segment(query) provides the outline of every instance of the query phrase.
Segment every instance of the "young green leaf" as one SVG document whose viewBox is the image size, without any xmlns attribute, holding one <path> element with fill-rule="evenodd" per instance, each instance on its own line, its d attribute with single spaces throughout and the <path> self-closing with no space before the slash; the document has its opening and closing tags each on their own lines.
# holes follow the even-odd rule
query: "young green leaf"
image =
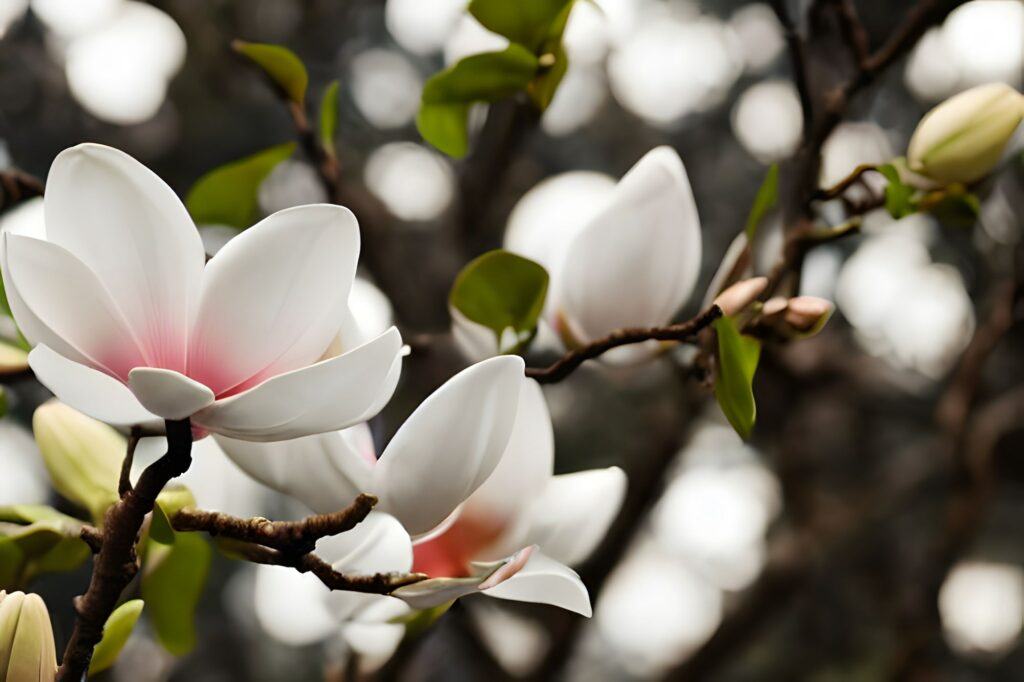
<svg viewBox="0 0 1024 682">
<path fill-rule="evenodd" d="M 753 393 L 752 383 L 759 359 L 761 344 L 759 340 L 740 334 L 733 319 L 729 317 L 722 317 L 714 322 L 718 343 L 718 374 L 715 384 L 715 394 L 720 407 L 730 423 L 742 438 L 748 439 L 756 419 L 756 405 Z"/>
<path fill-rule="evenodd" d="M 234 50 L 255 62 L 287 96 L 291 101 L 299 105 L 303 105 L 308 84 L 308 75 L 304 64 L 291 50 L 279 45 L 252 43 L 240 40 L 236 40 L 231 43 Z"/>
<path fill-rule="evenodd" d="M 453 158 L 462 158 L 468 151 L 468 139 L 467 120 L 469 105 L 462 103 L 450 104 L 422 104 L 416 118 L 417 128 L 424 140 L 443 153 Z"/>
<path fill-rule="evenodd" d="M 533 50 L 537 49 L 541 42 L 553 32 L 553 26 L 562 14 L 571 7 L 573 0 L 517 0 L 513 2 L 508 0 L 472 0 L 469 5 L 469 12 L 486 28 L 507 38 L 514 43 L 518 43 Z"/>
<path fill-rule="evenodd" d="M 745 231 L 748 243 L 753 243 L 758 227 L 765 216 L 777 204 L 779 167 L 777 163 L 772 163 L 756 195 L 746 222 Z"/>
<path fill-rule="evenodd" d="M 893 164 L 885 164 L 877 168 L 878 172 L 882 174 L 888 181 L 885 192 L 885 208 L 893 218 L 899 219 L 916 212 L 913 200 L 914 188 L 904 183 L 900 177 L 899 172 Z"/>
<path fill-rule="evenodd" d="M 171 653 L 177 656 L 184 655 L 194 648 L 196 640 L 195 623 L 195 612 L 205 584 L 211 560 L 211 549 L 204 537 L 198 533 L 175 533 L 174 545 L 165 545 L 151 539 L 147 550 L 141 586 L 142 596 L 146 603 L 150 621 L 161 644 Z"/>
<path fill-rule="evenodd" d="M 426 104 L 438 104 L 460 102 L 467 103 L 475 101 L 495 101 L 513 94 L 525 88 L 537 71 L 538 59 L 534 54 L 520 45 L 513 44 L 501 51 L 475 54 L 461 60 L 454 65 L 432 76 L 425 84 L 422 95 L 422 102 Z"/>
<path fill-rule="evenodd" d="M 96 646 L 88 670 L 88 675 L 92 676 L 109 668 L 113 665 L 127 641 L 143 609 L 144 601 L 140 599 L 134 599 L 120 605 L 112 612 L 105 624 L 101 641 Z"/>
<path fill-rule="evenodd" d="M 339 82 L 335 79 L 325 89 L 321 103 L 319 118 L 319 132 L 321 145 L 325 152 L 332 157 L 336 155 L 335 139 L 338 115 Z"/>
<path fill-rule="evenodd" d="M 284 143 L 219 167 L 203 175 L 187 193 L 186 205 L 195 222 L 201 225 L 226 225 L 243 229 L 252 225 L 258 214 L 258 191 L 261 183 L 279 163 L 289 158 L 295 150 L 295 143 Z"/>
<path fill-rule="evenodd" d="M 544 54 L 539 60 L 541 67 L 538 74 L 528 86 L 527 91 L 538 110 L 545 111 L 552 101 L 559 86 L 568 68 L 568 62 L 567 55 L 559 40 L 551 51 Z"/>
<path fill-rule="evenodd" d="M 471 321 L 486 327 L 494 333 L 499 347 L 506 329 L 512 329 L 518 339 L 531 338 L 543 309 L 549 280 L 546 270 L 535 262 L 501 249 L 487 253 L 470 262 L 456 278 L 449 296 L 449 305 Z"/>
</svg>

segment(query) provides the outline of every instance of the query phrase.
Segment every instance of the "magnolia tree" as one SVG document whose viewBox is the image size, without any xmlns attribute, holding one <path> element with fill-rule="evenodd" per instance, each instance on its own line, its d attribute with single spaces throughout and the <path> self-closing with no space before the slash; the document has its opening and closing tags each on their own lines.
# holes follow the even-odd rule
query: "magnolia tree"
<svg viewBox="0 0 1024 682">
<path fill-rule="evenodd" d="M 376 251 L 361 264 L 360 244 L 387 219 L 387 209 L 353 192 L 342 179 L 338 148 L 338 84 L 325 88 L 316 117 L 309 111 L 307 69 L 285 46 L 240 42 L 232 45 L 277 91 L 295 126 L 296 144 L 281 145 L 210 171 L 181 200 L 160 177 L 124 151 L 87 141 L 57 154 L 44 181 L 13 170 L 4 173 L 4 210 L 43 194 L 38 220 L 5 229 L 0 254 L 9 332 L 2 348 L 3 371 L 19 388 L 36 381 L 55 396 L 37 408 L 31 422 L 43 461 L 66 511 L 29 504 L 0 507 L 0 623 L 0 680 L 79 680 L 111 667 L 141 617 L 170 654 L 184 655 L 196 644 L 194 618 L 214 551 L 269 572 L 306 623 L 305 641 L 343 642 L 354 675 L 384 667 L 466 596 L 538 603 L 574 614 L 551 627 L 552 653 L 537 675 L 553 675 L 569 656 L 579 624 L 668 473 L 671 458 L 636 482 L 617 466 L 556 474 L 553 422 L 542 385 L 566 381 L 581 367 L 599 366 L 615 376 L 670 362 L 695 401 L 712 401 L 740 438 L 757 435 L 755 389 L 761 355 L 796 352 L 828 324 L 833 302 L 800 292 L 803 259 L 818 246 L 857 233 L 866 214 L 882 209 L 896 219 L 917 213 L 974 217 L 1024 113 L 1024 96 L 1007 84 L 987 83 L 957 94 L 924 115 L 899 159 L 851 168 L 837 185 L 818 186 L 822 147 L 857 95 L 959 2 L 926 2 L 893 10 L 900 22 L 875 50 L 851 2 L 812 2 L 812 22 L 831 22 L 841 29 L 842 74 L 817 65 L 822 39 L 776 1 L 801 99 L 805 140 L 791 160 L 770 168 L 724 259 L 709 264 L 685 161 L 668 145 L 648 150 L 591 209 L 588 218 L 554 231 L 545 224 L 519 224 L 500 248 L 470 259 L 449 284 L 450 335 L 465 360 L 461 369 L 435 355 L 447 335 L 414 333 L 368 314 L 359 297 L 387 298 L 356 274 L 375 271 L 387 255 Z M 556 94 L 568 64 L 563 39 L 573 0 L 472 0 L 467 12 L 509 43 L 505 49 L 465 57 L 426 81 L 416 124 L 425 142 L 466 164 L 502 164 L 506 146 L 533 127 Z M 948 526 L 936 541 L 933 561 L 948 569 L 977 530 L 985 463 L 967 461 L 967 426 L 983 363 L 1012 325 L 1021 283 L 1011 268 L 991 305 L 992 321 L 980 323 L 941 402 L 951 461 L 965 472 L 950 497 Z M 226 456 L 244 473 L 309 511 L 296 521 L 250 518 L 208 508 L 179 478 L 212 456 Z M 255 194 L 261 180 L 299 149 L 316 169 L 329 201 L 258 216 Z M 760 583 L 680 673 L 708 671 L 778 591 L 778 580 L 800 581 L 805 564 L 786 564 Z M 74 602 L 75 626 L 58 649 L 43 599 L 25 591 L 42 574 L 76 570 L 91 559 L 91 579 Z M 374 419 L 402 389 L 403 364 L 436 362 L 437 386 L 384 443 Z M 930 645 L 927 627 L 918 629 L 895 664 L 900 675 L 913 673 Z M 136 450 L 148 442 L 164 443 L 165 453 L 146 466 L 134 463 Z M 824 551 L 813 532 L 794 540 L 799 556 Z M 783 237 L 774 248 L 762 234 L 779 215 Z M 478 102 L 492 105 L 487 125 L 471 125 Z M 491 125 L 511 101 L 513 125 Z M 696 288 L 706 266 L 716 272 L 706 290 Z M 937 583 L 916 588 L 933 604 Z M 580 579 L 578 566 L 604 566 Z"/>
</svg>

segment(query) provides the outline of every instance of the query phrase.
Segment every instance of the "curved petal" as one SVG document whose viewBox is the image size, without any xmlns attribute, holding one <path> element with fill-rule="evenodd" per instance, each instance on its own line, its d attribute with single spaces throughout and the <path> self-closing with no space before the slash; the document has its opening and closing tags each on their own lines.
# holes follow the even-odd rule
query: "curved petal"
<svg viewBox="0 0 1024 682">
<path fill-rule="evenodd" d="M 325 599 L 331 592 L 314 575 L 300 573 L 289 567 L 259 565 L 255 567 L 254 604 L 255 614 L 262 629 L 276 640 L 292 646 L 304 646 L 316 643 L 330 636 L 337 628 L 337 622 L 325 603 Z"/>
<path fill-rule="evenodd" d="M 162 423 L 158 417 L 144 408 L 124 384 L 102 372 L 64 357 L 43 344 L 39 344 L 29 354 L 28 361 L 37 379 L 53 393 L 63 403 L 98 420 L 117 426 L 133 426 L 153 422 Z"/>
<path fill-rule="evenodd" d="M 569 565 L 576 565 L 584 561 L 599 544 L 617 515 L 624 499 L 627 485 L 626 475 L 618 466 L 555 476 L 550 481 L 544 493 L 529 510 L 527 528 L 523 542 L 538 545 L 551 558 Z"/>
<path fill-rule="evenodd" d="M 424 533 L 443 521 L 492 474 L 507 446 L 515 418 L 524 368 L 523 359 L 513 356 L 501 356 L 475 364 L 453 377 L 424 401 L 400 428 L 385 450 L 374 470 L 371 491 L 380 497 L 380 510 L 395 514 L 413 536 Z"/>
<path fill-rule="evenodd" d="M 195 328 L 189 345 L 188 374 L 221 395 L 242 391 L 271 376 L 309 365 L 321 357 L 340 327 L 359 252 L 359 231 L 355 217 L 344 207 L 322 204 L 295 207 L 275 213 L 227 243 L 207 266 Z"/>
<path fill-rule="evenodd" d="M 393 327 L 374 340 L 340 356 L 297 370 L 271 378 L 251 389 L 231 397 L 219 400 L 194 415 L 193 422 L 212 432 L 243 440 L 263 442 L 285 440 L 342 429 L 365 420 L 374 415 L 370 411 L 382 402 L 380 390 L 390 379 L 395 361 L 401 350 L 401 338 L 397 329 Z"/>
<path fill-rule="evenodd" d="M 361 424 L 344 431 L 335 431 L 277 443 L 258 443 L 239 440 L 215 434 L 214 437 L 226 455 L 244 472 L 269 487 L 297 499 L 317 513 L 329 513 L 341 509 L 361 493 L 368 490 L 371 471 L 371 461 L 354 447 L 353 438 L 345 436 L 347 431 L 367 428 Z"/>
<path fill-rule="evenodd" d="M 399 521 L 388 514 L 374 511 L 350 531 L 321 539 L 316 545 L 316 553 L 337 571 L 344 573 L 366 575 L 382 572 L 405 572 L 411 569 L 413 558 L 412 544 L 408 533 Z"/>
<path fill-rule="evenodd" d="M 468 500 L 463 511 L 463 515 L 472 515 L 478 511 L 491 517 L 508 518 L 522 511 L 531 501 L 542 494 L 552 476 L 554 463 L 554 437 L 550 415 L 540 385 L 533 379 L 523 379 L 515 421 L 509 441 L 501 460 L 489 478 Z"/>
<path fill-rule="evenodd" d="M 502 599 L 527 602 L 549 604 L 589 617 L 593 615 L 588 592 L 578 575 L 573 570 L 543 554 L 535 549 L 529 556 L 525 566 L 496 585 L 482 590 L 485 595 Z"/>
<path fill-rule="evenodd" d="M 370 600 L 352 619 L 342 626 L 342 636 L 351 649 L 359 655 L 358 663 L 360 672 L 366 674 L 374 672 L 390 659 L 406 634 L 405 623 L 393 621 L 408 615 L 412 609 L 399 599 L 383 596 Z"/>
<path fill-rule="evenodd" d="M 69 344 L 93 365 L 126 381 L 129 369 L 146 363 L 124 319 L 105 288 L 90 269 L 67 250 L 51 242 L 17 235 L 5 235 L 7 273 L 27 308 L 50 330 Z"/>
<path fill-rule="evenodd" d="M 133 394 L 146 409 L 165 419 L 176 420 L 184 419 L 203 408 L 213 403 L 215 398 L 213 392 L 207 387 L 173 370 L 145 367 L 138 367 L 129 372 L 129 386 Z"/>
<path fill-rule="evenodd" d="M 607 207 L 573 240 L 566 258 L 559 298 L 573 335 L 582 340 L 595 339 L 619 328 L 665 324 L 690 296 L 700 271 L 701 239 L 698 213 L 683 164 L 674 150 L 668 147 L 659 147 L 646 154 L 619 182 Z"/>
<path fill-rule="evenodd" d="M 98 144 L 82 144 L 64 151 L 55 158 L 48 175 L 45 202 L 46 233 L 49 240 L 67 249 L 91 269 L 109 292 L 117 292 L 115 302 L 140 343 L 150 365 L 184 371 L 189 327 L 198 303 L 204 264 L 202 242 L 186 209 L 170 187 L 146 167 L 124 152 Z"/>
<path fill-rule="evenodd" d="M 56 333 L 33 312 L 24 301 L 11 275 L 8 260 L 6 231 L 0 241 L 0 265 L 6 297 L 13 316 L 20 330 L 30 345 L 45 344 L 63 356 L 81 364 L 92 365 L 91 361 Z"/>
</svg>

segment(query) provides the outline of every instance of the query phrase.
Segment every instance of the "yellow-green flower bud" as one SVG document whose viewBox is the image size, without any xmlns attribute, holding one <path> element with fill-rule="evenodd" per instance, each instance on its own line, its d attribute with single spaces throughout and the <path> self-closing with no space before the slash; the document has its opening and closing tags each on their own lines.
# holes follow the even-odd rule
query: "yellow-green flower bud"
<svg viewBox="0 0 1024 682">
<path fill-rule="evenodd" d="M 126 451 L 126 439 L 109 426 L 92 419 L 57 401 L 50 401 L 39 407 L 33 417 L 33 428 L 36 440 L 55 489 L 63 496 L 88 510 L 95 522 L 100 523 L 106 509 L 118 499 L 117 491 L 121 465 Z"/>
<path fill-rule="evenodd" d="M 921 120 L 910 141 L 907 156 L 910 169 L 931 179 L 945 183 L 972 183 L 986 176 L 998 163 L 1006 146 L 1024 115 L 1024 96 L 1009 86 L 1001 83 L 992 83 L 975 87 L 954 96 L 934 108 Z"/>
<path fill-rule="evenodd" d="M 19 592 L 7 593 L 0 591 L 0 682 L 52 682 L 55 678 L 57 668 L 55 646 L 50 619 L 44 602 L 38 595 Z"/>
</svg>

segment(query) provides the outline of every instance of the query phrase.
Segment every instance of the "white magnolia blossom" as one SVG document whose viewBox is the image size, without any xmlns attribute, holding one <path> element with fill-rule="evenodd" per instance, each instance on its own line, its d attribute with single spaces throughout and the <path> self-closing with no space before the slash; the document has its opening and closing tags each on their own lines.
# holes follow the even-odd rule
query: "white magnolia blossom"
<svg viewBox="0 0 1024 682">
<path fill-rule="evenodd" d="M 28 359 L 38 379 L 66 404 L 114 426 L 159 425 L 162 419 L 191 419 L 198 436 L 208 431 L 246 440 L 273 441 L 336 430 L 367 420 L 382 408 L 393 392 L 401 369 L 401 338 L 394 327 L 359 346 L 346 341 L 347 300 L 358 260 L 359 234 L 356 218 L 346 208 L 330 205 L 300 206 L 275 213 L 232 240 L 206 265 L 201 239 L 183 204 L 162 180 L 130 156 L 109 147 L 87 143 L 61 152 L 50 169 L 45 200 L 45 239 L 5 233 L 2 254 L 3 281 L 16 322 L 34 348 Z"/>
<path fill-rule="evenodd" d="M 626 486 L 625 474 L 618 467 L 553 476 L 554 441 L 550 416 L 538 383 L 522 377 L 522 360 L 504 355 L 474 365 L 443 385 L 404 423 L 377 463 L 368 430 L 362 425 L 337 433 L 276 444 L 257 444 L 217 437 L 226 452 L 243 469 L 269 485 L 298 498 L 317 511 L 334 511 L 348 504 L 359 491 L 372 491 L 381 498 L 376 510 L 357 529 L 363 540 L 322 539 L 316 552 L 338 570 L 352 572 L 415 571 L 427 573 L 431 579 L 396 591 L 393 597 L 324 591 L 327 610 L 341 623 L 341 636 L 368 667 L 389 659 L 405 631 L 399 617 L 413 609 L 429 608 L 477 592 L 498 598 L 551 604 L 589 616 L 591 611 L 586 589 L 568 565 L 582 562 L 600 542 L 621 506 Z M 494 430 L 506 433 L 497 455 L 465 446 L 469 443 L 495 443 Z M 498 397 L 518 394 L 517 404 L 495 402 Z M 402 450 L 416 442 L 416 453 Z M 349 549 L 353 544 L 361 548 L 357 555 Z M 409 535 L 431 530 L 413 540 Z M 427 451 L 420 443 L 435 443 Z"/>
<path fill-rule="evenodd" d="M 586 343 L 620 328 L 665 325 L 690 297 L 701 269 L 701 238 L 698 212 L 683 162 L 671 147 L 657 147 L 646 154 L 617 184 L 598 211 L 590 215 L 583 226 L 570 225 L 554 234 L 544 229 L 517 230 L 507 233 L 504 247 L 543 264 L 550 274 L 548 321 L 570 345 Z"/>
</svg>

